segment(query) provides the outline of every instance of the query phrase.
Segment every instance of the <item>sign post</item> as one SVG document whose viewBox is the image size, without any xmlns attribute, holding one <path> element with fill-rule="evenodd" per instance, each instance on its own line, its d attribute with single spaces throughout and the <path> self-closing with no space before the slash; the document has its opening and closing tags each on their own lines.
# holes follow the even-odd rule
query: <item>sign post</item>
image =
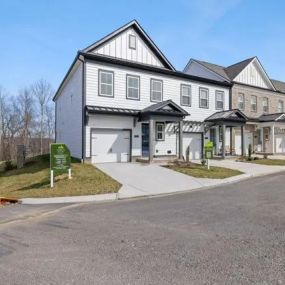
<svg viewBox="0 0 285 285">
<path fill-rule="evenodd" d="M 205 157 L 207 160 L 207 165 L 209 171 L 210 169 L 210 159 L 214 158 L 213 157 L 213 146 L 214 148 L 213 142 L 209 141 L 209 142 L 205 144 L 204 149 L 205 147 Z"/>
<path fill-rule="evenodd" d="M 71 161 L 70 152 L 68 148 L 65 144 L 53 143 L 50 146 L 50 184 L 52 189 L 54 186 L 54 178 L 57 174 L 58 175 L 65 173 L 68 173 L 68 178 L 71 179 Z"/>
</svg>

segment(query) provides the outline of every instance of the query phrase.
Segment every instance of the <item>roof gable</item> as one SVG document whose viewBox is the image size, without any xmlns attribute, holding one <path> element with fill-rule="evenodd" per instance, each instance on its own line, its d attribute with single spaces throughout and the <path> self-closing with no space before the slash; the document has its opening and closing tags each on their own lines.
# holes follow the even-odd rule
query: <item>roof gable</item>
<svg viewBox="0 0 285 285">
<path fill-rule="evenodd" d="M 190 60 L 184 69 L 185 73 L 201 77 L 208 78 L 214 80 L 230 82 L 230 80 L 227 75 L 224 69 L 224 67 L 202 61 L 193 59 L 190 59 Z"/>
<path fill-rule="evenodd" d="M 92 53 L 98 54 L 141 63 L 151 65 L 158 67 L 169 69 L 174 71 L 175 69 L 172 65 L 147 34 L 143 29 L 138 23 L 137 21 L 133 20 L 100 40 L 91 45 L 83 50 L 83 52 Z M 129 36 L 132 35 L 136 37 L 136 49 L 129 48 Z"/>
<path fill-rule="evenodd" d="M 144 113 L 161 113 L 159 112 L 166 113 L 179 113 L 182 115 L 190 115 L 185 110 L 171 100 L 167 100 L 167 101 L 160 102 L 149 106 L 142 110 L 141 112 Z"/>
<path fill-rule="evenodd" d="M 249 59 L 235 65 L 231 66 L 226 69 L 229 75 L 230 74 L 231 74 L 232 80 L 236 82 L 238 82 L 249 85 L 255 86 L 272 90 L 276 90 L 270 79 L 267 75 L 264 69 L 261 64 L 257 58 L 258 57 L 254 57 L 254 58 Z"/>
<path fill-rule="evenodd" d="M 237 109 L 232 109 L 234 110 L 230 110 L 217 112 L 205 119 L 206 122 L 225 121 L 240 121 L 244 122 L 248 120 L 247 116 L 244 113 Z"/>
</svg>

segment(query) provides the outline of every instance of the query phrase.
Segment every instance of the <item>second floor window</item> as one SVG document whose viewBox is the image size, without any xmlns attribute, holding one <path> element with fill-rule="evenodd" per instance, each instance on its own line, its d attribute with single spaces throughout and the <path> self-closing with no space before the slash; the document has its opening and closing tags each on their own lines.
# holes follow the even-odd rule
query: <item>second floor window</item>
<svg viewBox="0 0 285 285">
<path fill-rule="evenodd" d="M 206 88 L 200 88 L 199 93 L 200 108 L 209 108 L 209 90 Z"/>
<path fill-rule="evenodd" d="M 191 87 L 190 85 L 186 85 L 182 84 L 181 87 L 181 105 L 186 106 L 191 106 Z"/>
<path fill-rule="evenodd" d="M 222 91 L 216 91 L 216 109 L 219 110 L 223 110 L 224 108 L 224 92 Z"/>
<path fill-rule="evenodd" d="M 279 100 L 278 103 L 278 111 L 279 113 L 283 113 L 284 111 L 284 102 L 281 100 Z"/>
<path fill-rule="evenodd" d="M 253 112 L 257 112 L 257 96 L 252 95 L 251 98 L 251 111 Z"/>
<path fill-rule="evenodd" d="M 269 102 L 267 97 L 264 97 L 263 100 L 263 112 L 268 112 L 269 108 Z"/>
<path fill-rule="evenodd" d="M 99 96 L 112 97 L 114 96 L 114 73 L 110 71 L 99 70 Z"/>
<path fill-rule="evenodd" d="M 243 110 L 244 110 L 245 106 L 244 101 L 244 94 L 243 93 L 239 93 L 238 96 L 238 109 Z"/>
<path fill-rule="evenodd" d="M 151 97 L 151 101 L 156 102 L 161 102 L 163 97 L 163 82 L 161 80 L 151 79 Z"/>
<path fill-rule="evenodd" d="M 138 76 L 128 75 L 127 76 L 127 99 L 131 99 L 138 100 L 140 99 L 140 78 Z"/>
</svg>

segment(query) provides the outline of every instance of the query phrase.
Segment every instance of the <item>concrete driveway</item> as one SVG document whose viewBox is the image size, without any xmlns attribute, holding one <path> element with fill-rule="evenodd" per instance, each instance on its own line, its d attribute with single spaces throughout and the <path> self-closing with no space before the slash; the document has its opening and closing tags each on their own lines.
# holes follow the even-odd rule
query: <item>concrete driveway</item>
<svg viewBox="0 0 285 285">
<path fill-rule="evenodd" d="M 207 186 L 216 185 L 218 181 L 215 179 L 199 179 L 173 171 L 155 164 L 124 163 L 102 163 L 95 166 L 115 179 L 123 185 L 119 192 L 119 198 L 125 198 L 130 197 L 152 195 L 165 194 L 173 192 L 177 192 L 195 189 Z"/>
</svg>

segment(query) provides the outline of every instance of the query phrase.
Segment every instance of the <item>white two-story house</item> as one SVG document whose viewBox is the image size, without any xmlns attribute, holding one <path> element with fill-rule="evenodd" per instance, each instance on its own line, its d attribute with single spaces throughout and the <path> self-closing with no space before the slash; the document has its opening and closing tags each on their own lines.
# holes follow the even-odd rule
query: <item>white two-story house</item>
<svg viewBox="0 0 285 285">
<path fill-rule="evenodd" d="M 227 82 L 190 75 L 176 70 L 138 23 L 134 20 L 83 50 L 79 51 L 54 97 L 56 113 L 56 142 L 65 143 L 70 149 L 72 156 L 95 163 L 100 162 L 122 162 L 133 161 L 137 158 L 146 158 L 150 161 L 157 157 L 172 157 L 196 159 L 201 159 L 203 155 L 203 146 L 206 141 L 211 139 L 215 142 L 218 152 L 222 145 L 224 151 L 227 144 L 230 144 L 230 129 L 226 126 L 217 129 L 214 125 L 215 118 L 213 114 L 223 115 L 236 118 L 242 115 L 224 111 L 229 109 L 229 90 L 231 85 Z M 206 118 L 210 119 L 205 123 Z M 211 131 L 215 127 L 215 132 Z"/>
</svg>

